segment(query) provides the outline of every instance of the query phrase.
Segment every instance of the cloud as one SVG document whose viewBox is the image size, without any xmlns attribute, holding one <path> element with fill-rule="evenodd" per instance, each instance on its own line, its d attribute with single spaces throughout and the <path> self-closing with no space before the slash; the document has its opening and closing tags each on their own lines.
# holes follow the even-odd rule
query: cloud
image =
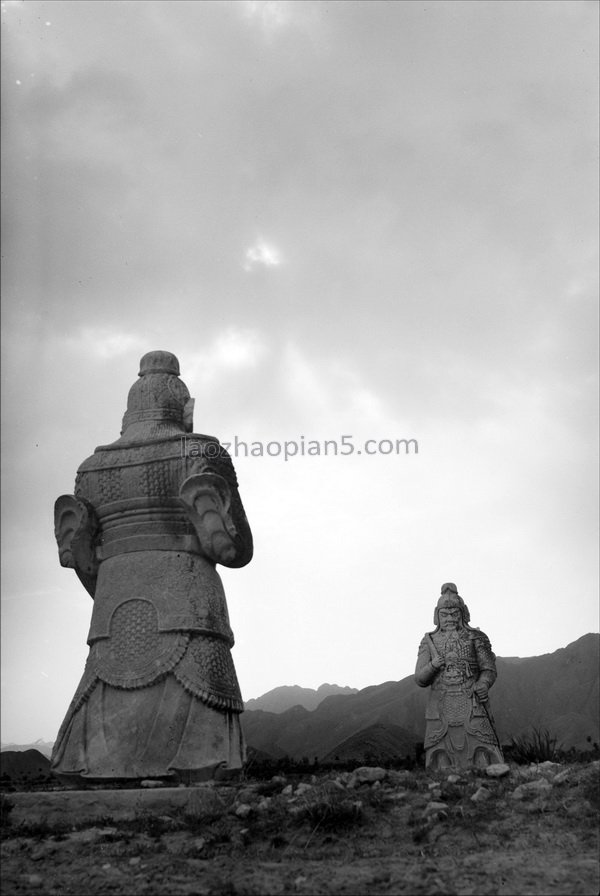
<svg viewBox="0 0 600 896">
<path fill-rule="evenodd" d="M 327 23 L 323 13 L 327 11 L 322 9 L 323 3 L 297 0 L 243 0 L 234 4 L 241 12 L 246 21 L 257 28 L 268 44 L 274 44 L 288 34 L 294 39 L 299 37 L 307 38 L 311 43 L 320 42 L 328 35 Z"/>
<path fill-rule="evenodd" d="M 245 16 L 259 23 L 268 36 L 281 29 L 289 23 L 291 15 L 291 4 L 282 0 L 246 0 L 241 4 Z"/>
<path fill-rule="evenodd" d="M 279 251 L 271 244 L 267 243 L 261 239 L 258 239 L 255 244 L 246 250 L 245 257 L 244 270 L 251 271 L 260 266 L 267 268 L 274 267 L 280 265 L 282 261 Z"/>
<path fill-rule="evenodd" d="M 238 370 L 255 366 L 264 352 L 264 346 L 258 333 L 254 331 L 242 331 L 231 328 L 217 336 L 208 354 L 211 364 L 219 368 Z"/>
<path fill-rule="evenodd" d="M 338 354 L 333 358 L 326 355 L 309 355 L 305 346 L 290 340 L 282 350 L 280 364 L 280 380 L 282 392 L 282 404 L 298 425 L 310 425 L 322 435 L 334 436 L 337 431 L 351 432 L 358 436 L 387 436 L 399 433 L 400 424 L 394 417 L 393 411 L 366 376 L 362 365 Z"/>
<path fill-rule="evenodd" d="M 225 373 L 238 373 L 256 368 L 260 363 L 267 350 L 261 334 L 255 330 L 230 327 L 218 333 L 207 347 L 196 352 L 190 357 L 180 358 L 184 379 L 188 384 L 196 382 L 204 389 L 218 377 Z"/>
<path fill-rule="evenodd" d="M 143 340 L 137 336 L 114 329 L 98 327 L 83 327 L 75 335 L 66 337 L 65 342 L 70 349 L 74 350 L 88 358 L 90 357 L 103 360 L 114 358 L 131 352 L 136 349 L 141 350 L 143 346 Z"/>
</svg>

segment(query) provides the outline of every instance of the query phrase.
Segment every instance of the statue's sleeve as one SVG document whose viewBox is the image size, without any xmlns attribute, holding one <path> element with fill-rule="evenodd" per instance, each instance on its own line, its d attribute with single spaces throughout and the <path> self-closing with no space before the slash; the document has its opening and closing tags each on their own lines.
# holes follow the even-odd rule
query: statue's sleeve
<svg viewBox="0 0 600 896">
<path fill-rule="evenodd" d="M 95 512 L 91 504 L 83 498 L 70 495 L 63 495 L 56 500 L 54 510 L 55 537 L 58 545 L 61 566 L 74 569 L 80 580 L 90 595 L 94 598 L 99 564 L 96 557 L 96 541 L 99 528 Z"/>
<path fill-rule="evenodd" d="M 496 665 L 496 657 L 492 650 L 490 641 L 485 633 L 479 631 L 475 633 L 474 641 L 479 670 L 478 681 L 485 682 L 490 688 L 495 681 L 497 676 Z"/>
<path fill-rule="evenodd" d="M 431 664 L 431 646 L 426 634 L 421 641 L 419 647 L 417 661 L 415 671 L 415 681 L 421 687 L 426 687 L 431 684 L 438 670 Z"/>
<path fill-rule="evenodd" d="M 250 562 L 253 552 L 252 536 L 239 493 L 234 469 L 229 455 L 221 448 L 218 458 L 196 464 L 181 485 L 179 495 L 184 503 L 199 540 L 203 554 L 215 562 L 233 568 L 241 567 Z"/>
</svg>

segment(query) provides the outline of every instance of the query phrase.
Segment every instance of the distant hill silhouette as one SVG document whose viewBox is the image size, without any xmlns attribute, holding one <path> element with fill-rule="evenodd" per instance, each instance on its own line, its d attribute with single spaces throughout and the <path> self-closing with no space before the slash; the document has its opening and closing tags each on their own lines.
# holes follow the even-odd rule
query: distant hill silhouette
<svg viewBox="0 0 600 896">
<path fill-rule="evenodd" d="M 39 739 L 33 743 L 25 744 L 5 743 L 3 742 L 0 746 L 0 751 L 3 753 L 7 751 L 20 752 L 31 750 L 37 750 L 49 759 L 51 757 L 53 742 L 49 742 Z"/>
<path fill-rule="evenodd" d="M 341 687 L 335 684 L 323 683 L 318 689 L 304 688 L 297 685 L 291 686 L 281 686 L 271 690 L 258 698 L 248 700 L 245 704 L 245 710 L 261 710 L 274 713 L 280 713 L 295 706 L 301 706 L 308 710 L 313 710 L 327 697 L 333 695 L 358 693 L 358 689 L 349 687 Z"/>
<path fill-rule="evenodd" d="M 32 781 L 41 777 L 50 776 L 50 760 L 36 749 L 30 749 L 23 751 L 17 751 L 3 750 L 0 754 L 0 776 L 4 782 L 9 779 L 11 783 L 26 781 Z"/>
<path fill-rule="evenodd" d="M 539 657 L 497 659 L 498 679 L 491 691 L 491 704 L 501 742 L 508 743 L 511 737 L 524 734 L 533 727 L 546 727 L 563 748 L 589 749 L 588 736 L 595 742 L 600 742 L 599 676 L 600 634 L 587 634 L 566 647 Z M 427 690 L 417 686 L 411 675 L 399 681 L 372 686 L 349 695 L 327 696 L 312 712 L 299 705 L 280 713 L 247 710 L 241 719 L 249 746 L 278 759 L 286 755 L 298 759 L 305 757 L 322 759 L 350 749 L 362 750 L 364 732 L 376 727 L 368 736 L 373 740 L 379 726 L 380 744 L 371 743 L 371 749 L 385 750 L 387 736 L 382 733 L 391 727 L 402 729 L 404 738 L 412 738 L 413 746 L 423 740 L 425 725 L 424 714 Z"/>
<path fill-rule="evenodd" d="M 398 758 L 413 757 L 415 745 L 414 735 L 395 725 L 376 724 L 362 730 L 339 744 L 327 755 L 322 758 L 324 762 L 346 761 L 360 759 L 367 764 L 379 764 L 391 761 Z"/>
</svg>

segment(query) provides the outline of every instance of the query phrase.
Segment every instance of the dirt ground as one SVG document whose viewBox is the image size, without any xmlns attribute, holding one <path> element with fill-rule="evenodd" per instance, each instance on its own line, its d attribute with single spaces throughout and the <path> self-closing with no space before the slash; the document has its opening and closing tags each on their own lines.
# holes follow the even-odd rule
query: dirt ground
<svg viewBox="0 0 600 896">
<path fill-rule="evenodd" d="M 2 895 L 79 896 L 98 894 L 189 896 L 330 896 L 334 894 L 421 894 L 513 896 L 596 896 L 600 890 L 598 819 L 598 762 L 563 767 L 550 763 L 535 767 L 513 767 L 502 777 L 492 778 L 475 771 L 456 780 L 440 775 L 434 780 L 423 772 L 387 772 L 381 769 L 292 780 L 248 781 L 219 790 L 220 808 L 192 815 L 175 812 L 160 816 L 147 815 L 116 823 L 108 818 L 94 824 L 15 825 L 10 822 L 10 806 L 5 807 L 2 846 Z"/>
</svg>

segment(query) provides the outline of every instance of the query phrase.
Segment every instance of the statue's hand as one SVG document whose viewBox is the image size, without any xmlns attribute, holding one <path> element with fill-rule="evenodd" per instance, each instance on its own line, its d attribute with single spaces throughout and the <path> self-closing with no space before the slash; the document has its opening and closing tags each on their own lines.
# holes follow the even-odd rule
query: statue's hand
<svg viewBox="0 0 600 896">
<path fill-rule="evenodd" d="M 474 686 L 474 691 L 476 695 L 480 702 L 485 702 L 488 698 L 488 692 L 489 688 L 488 684 L 484 681 L 478 681 Z"/>
<path fill-rule="evenodd" d="M 432 657 L 431 663 L 433 667 L 437 670 L 442 669 L 445 664 L 443 659 L 441 656 L 437 656 L 433 658 Z"/>
</svg>

